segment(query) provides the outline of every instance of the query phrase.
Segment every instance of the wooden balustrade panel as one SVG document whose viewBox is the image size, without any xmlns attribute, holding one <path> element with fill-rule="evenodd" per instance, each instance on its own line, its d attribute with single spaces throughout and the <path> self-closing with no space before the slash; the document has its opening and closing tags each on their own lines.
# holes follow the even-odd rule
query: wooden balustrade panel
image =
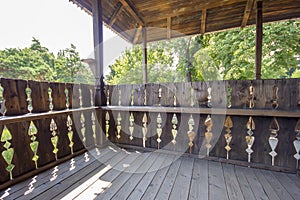
<svg viewBox="0 0 300 200">
<path fill-rule="evenodd" d="M 162 96 L 160 102 L 161 106 L 168 106 L 166 107 L 174 106 L 174 95 L 176 91 L 176 88 L 174 84 L 172 83 L 160 83 L 159 86 L 160 89 L 161 87 L 161 94 Z"/>
<path fill-rule="evenodd" d="M 191 83 L 174 83 L 176 88 L 176 103 L 178 107 L 190 107 L 191 105 Z"/>
<path fill-rule="evenodd" d="M 233 81 L 228 81 L 228 84 L 231 88 L 232 89 L 231 94 L 231 108 L 249 108 L 249 99 L 248 101 L 249 95 L 249 91 L 250 81 L 243 81 L 231 80 Z"/>
<path fill-rule="evenodd" d="M 73 112 L 70 116 L 72 120 L 73 125 L 72 123 L 73 139 L 74 144 L 73 148 L 74 152 L 81 150 L 85 148 L 81 139 L 81 131 L 82 125 L 80 120 L 81 116 L 81 112 Z"/>
<path fill-rule="evenodd" d="M 73 108 L 73 92 L 74 84 L 70 83 L 66 83 L 66 86 L 65 86 L 68 92 L 68 98 L 69 108 Z M 75 93 L 76 95 L 76 92 Z"/>
<path fill-rule="evenodd" d="M 29 79 L 28 84 L 28 85 L 31 90 L 31 96 L 33 109 L 32 112 L 35 113 L 47 112 L 50 110 L 49 107 L 49 93 L 48 95 L 49 83 L 47 82 L 42 82 L 30 81 Z"/>
<path fill-rule="evenodd" d="M 151 83 L 145 85 L 146 91 L 146 97 L 147 95 L 146 101 L 146 105 L 149 106 L 158 106 L 159 104 L 158 99 L 159 101 L 158 95 L 159 97 L 159 88 L 160 88 L 159 84 Z"/>
<path fill-rule="evenodd" d="M 79 84 L 73 84 L 72 89 L 71 95 L 72 93 L 72 95 L 70 99 L 71 99 L 71 103 L 70 106 L 71 104 L 70 108 L 80 108 L 80 98 L 81 98 L 79 90 L 81 88 Z M 69 91 L 70 93 L 70 90 Z"/>
<path fill-rule="evenodd" d="M 0 175 L 1 173 L 0 180 L 0 184 L 1 184 L 9 180 L 9 174 L 5 169 L 7 165 L 7 164 L 2 156 L 0 156 Z M 6 149 L 3 147 L 3 143 L 1 143 L 0 147 L 0 151 L 1 153 Z M 0 133 L 2 133 L 4 126 L 5 125 L 0 125 Z"/>
<path fill-rule="evenodd" d="M 135 84 L 137 85 L 132 85 L 133 92 L 134 98 L 134 106 L 144 106 L 145 94 L 145 85 L 141 84 Z"/>
<path fill-rule="evenodd" d="M 66 109 L 66 99 L 65 88 L 66 88 L 64 83 L 50 83 L 50 87 L 52 90 L 52 96 L 53 110 L 62 110 Z"/>
</svg>

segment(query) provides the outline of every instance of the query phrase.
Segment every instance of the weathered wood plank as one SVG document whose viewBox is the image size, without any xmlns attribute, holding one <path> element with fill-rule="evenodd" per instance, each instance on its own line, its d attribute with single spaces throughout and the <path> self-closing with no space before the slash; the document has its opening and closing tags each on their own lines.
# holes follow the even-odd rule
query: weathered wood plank
<svg viewBox="0 0 300 200">
<path fill-rule="evenodd" d="M 209 197 L 212 199 L 224 199 L 224 200 L 228 199 L 228 196 L 225 183 L 224 176 L 221 164 L 217 162 L 209 162 L 209 169 L 208 173 L 209 179 Z"/>
<path fill-rule="evenodd" d="M 194 163 L 194 159 L 192 158 L 183 158 L 182 161 L 182 163 L 180 167 L 172 189 L 171 194 L 169 197 L 169 199 L 180 199 L 185 200 L 183 199 L 188 199 L 189 192 L 192 175 L 192 171 Z"/>
<path fill-rule="evenodd" d="M 250 186 L 246 176 L 244 172 L 244 167 L 236 166 L 235 167 L 235 173 L 240 186 L 241 190 L 243 194 L 244 199 L 250 200 L 254 200 L 256 199 Z"/>
<path fill-rule="evenodd" d="M 193 170 L 191 186 L 190 187 L 189 199 L 192 200 L 197 200 L 200 198 L 204 200 L 208 200 L 209 197 L 208 192 L 208 162 L 207 160 L 203 160 L 195 159 Z"/>
<path fill-rule="evenodd" d="M 230 200 L 235 200 L 233 199 L 240 200 L 244 199 L 240 186 L 234 171 L 234 166 L 230 164 L 222 164 L 225 181 L 227 190 L 227 193 Z"/>
</svg>

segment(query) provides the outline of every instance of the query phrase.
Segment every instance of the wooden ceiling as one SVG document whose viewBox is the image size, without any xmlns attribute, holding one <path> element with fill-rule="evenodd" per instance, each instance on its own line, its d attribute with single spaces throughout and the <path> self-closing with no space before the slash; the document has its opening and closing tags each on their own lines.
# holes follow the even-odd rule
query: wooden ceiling
<svg viewBox="0 0 300 200">
<path fill-rule="evenodd" d="M 129 42 L 134 43 L 142 43 L 141 31 L 143 26 L 147 27 L 147 41 L 153 41 L 167 39 L 187 35 L 203 34 L 238 27 L 243 27 L 255 24 L 256 18 L 256 0 L 166 0 L 102 0 L 103 4 L 103 20 L 105 24 Z M 263 22 L 269 22 L 296 18 L 300 18 L 300 0 L 263 0 Z M 70 0 L 90 14 L 92 14 L 92 0 Z"/>
</svg>

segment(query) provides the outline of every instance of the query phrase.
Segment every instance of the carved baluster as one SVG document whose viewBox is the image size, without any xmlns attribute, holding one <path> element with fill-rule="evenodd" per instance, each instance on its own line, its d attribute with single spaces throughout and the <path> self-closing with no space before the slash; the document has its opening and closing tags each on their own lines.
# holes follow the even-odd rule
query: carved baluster
<svg viewBox="0 0 300 200">
<path fill-rule="evenodd" d="M 190 153 L 192 153 L 192 148 L 194 144 L 193 145 L 193 141 L 195 137 L 194 127 L 195 123 L 192 115 L 190 115 L 190 117 L 188 121 L 188 132 L 187 132 L 189 140 Z"/>
<path fill-rule="evenodd" d="M 121 101 L 122 96 L 122 92 L 120 88 L 118 88 L 119 95 L 118 93 L 119 97 L 118 95 L 118 104 L 120 107 L 122 102 Z"/>
<path fill-rule="evenodd" d="M 131 141 L 133 140 L 133 136 L 134 126 L 134 117 L 132 111 L 129 118 L 129 125 L 130 137 L 129 137 Z"/>
<path fill-rule="evenodd" d="M 120 139 L 121 137 L 121 122 L 122 120 L 120 112 L 119 111 L 117 118 L 117 127 L 116 125 L 117 131 L 117 139 Z"/>
<path fill-rule="evenodd" d="M 193 107 L 194 105 L 194 89 L 192 86 L 190 89 L 190 106 Z"/>
<path fill-rule="evenodd" d="M 107 110 L 105 118 L 106 126 L 105 124 L 106 129 L 105 127 L 106 133 L 106 138 L 110 137 L 109 136 L 109 132 L 110 124 L 109 126 L 110 117 L 108 112 Z"/>
<path fill-rule="evenodd" d="M 158 93 L 158 105 L 161 106 L 162 90 L 163 89 L 159 88 Z"/>
<path fill-rule="evenodd" d="M 90 92 L 91 106 L 95 106 L 94 101 L 94 97 L 93 90 L 91 89 L 89 90 Z"/>
<path fill-rule="evenodd" d="M 162 119 L 160 113 L 159 113 L 157 117 L 157 135 L 158 149 L 160 148 L 160 144 L 162 140 L 161 141 L 162 127 Z"/>
<path fill-rule="evenodd" d="M 278 143 L 277 133 L 279 130 L 280 129 L 277 119 L 274 117 L 272 122 L 271 123 L 269 127 L 269 129 L 271 133 L 269 139 L 269 144 L 271 148 L 272 151 L 268 154 L 271 155 L 272 159 L 272 166 L 274 166 L 275 155 L 276 157 L 277 155 L 277 153 L 275 151 L 276 148 Z"/>
<path fill-rule="evenodd" d="M 248 154 L 248 161 L 250 164 L 251 160 L 251 155 L 253 152 L 253 150 L 251 149 L 254 143 L 255 139 L 256 138 L 252 135 L 254 134 L 253 130 L 255 130 L 255 124 L 253 118 L 250 116 L 248 121 L 246 125 L 247 130 L 248 129 L 247 133 L 248 135 L 244 138 L 246 139 L 247 147 L 246 151 Z"/>
<path fill-rule="evenodd" d="M 224 136 L 225 138 L 226 144 L 225 149 L 227 152 L 226 158 L 228 161 L 229 157 L 229 151 L 231 150 L 230 143 L 232 139 L 231 128 L 233 127 L 233 123 L 230 116 L 227 116 L 224 124 L 224 127 L 226 127 L 226 132 Z"/>
<path fill-rule="evenodd" d="M 143 137 L 143 147 L 146 147 L 147 133 L 147 121 L 148 123 L 147 115 L 145 112 L 142 120 L 143 125 L 142 129 Z"/>
<path fill-rule="evenodd" d="M 276 84 L 273 88 L 273 96 L 271 101 L 272 103 L 272 107 L 273 109 L 277 109 L 279 105 L 278 102 L 278 87 Z"/>
<path fill-rule="evenodd" d="M 208 87 L 207 92 L 208 92 L 207 101 L 208 99 L 207 103 L 207 107 L 210 107 L 208 108 L 212 107 L 212 102 L 211 101 L 212 97 L 211 94 L 212 90 L 211 87 Z"/>
<path fill-rule="evenodd" d="M 172 134 L 173 138 L 172 142 L 175 146 L 176 143 L 177 131 L 176 127 L 177 129 L 178 120 L 176 115 L 174 112 L 172 119 L 171 123 L 172 121 Z"/>
<path fill-rule="evenodd" d="M 146 87 L 145 85 L 144 92 L 144 106 L 148 105 L 147 104 L 147 92 Z"/>
<path fill-rule="evenodd" d="M 36 141 L 36 135 L 38 131 L 33 121 L 31 121 L 30 124 L 28 131 L 28 135 L 29 135 L 31 140 L 30 147 L 34 155 L 32 159 L 32 161 L 34 161 L 36 169 L 38 168 L 37 163 L 37 159 L 38 161 L 39 157 L 37 154 L 38 147 L 40 142 Z"/>
<path fill-rule="evenodd" d="M 227 91 L 227 107 L 230 108 L 231 108 L 232 104 L 231 103 L 231 97 L 232 87 L 229 85 L 228 84 Z"/>
<path fill-rule="evenodd" d="M 293 145 L 294 143 L 294 147 L 296 151 L 296 155 L 295 153 L 294 158 L 297 160 L 296 165 L 296 169 L 299 169 L 299 165 L 300 153 L 300 119 L 299 119 L 295 127 L 296 136 L 296 140 L 294 140 Z"/>
<path fill-rule="evenodd" d="M 80 118 L 81 126 L 81 130 L 82 140 L 85 146 L 86 139 L 85 130 L 86 130 L 85 125 L 85 118 L 83 113 L 82 112 Z"/>
<path fill-rule="evenodd" d="M 134 89 L 132 87 L 131 94 L 131 106 L 135 105 L 134 104 Z"/>
<path fill-rule="evenodd" d="M 205 133 L 206 143 L 205 147 L 206 145 L 207 151 L 207 156 L 209 156 L 210 148 L 213 146 L 210 144 L 212 137 L 212 132 L 211 132 L 213 124 L 212 120 L 210 116 L 211 115 L 208 115 L 205 121 L 205 126 L 207 127 L 206 129 L 207 131 Z"/>
<path fill-rule="evenodd" d="M 68 133 L 69 143 L 70 141 L 69 145 L 71 152 L 72 155 L 73 153 L 73 148 L 74 144 L 73 139 L 73 134 L 72 127 L 73 123 L 71 118 L 68 114 L 67 121 Z"/>
<path fill-rule="evenodd" d="M 83 104 L 82 90 L 80 86 L 78 92 L 79 90 L 79 104 L 81 108 Z"/>
<path fill-rule="evenodd" d="M 177 102 L 176 91 L 176 87 L 175 89 L 173 99 L 173 104 L 175 108 L 177 106 Z"/>
<path fill-rule="evenodd" d="M 3 97 L 3 89 L 0 83 L 0 113 L 4 116 L 6 112 L 5 99 Z"/>
<path fill-rule="evenodd" d="M 253 88 L 252 83 L 249 87 L 249 108 L 253 108 L 254 106 L 254 86 Z"/>
<path fill-rule="evenodd" d="M 55 155 L 56 160 L 57 160 L 57 156 L 58 150 L 57 146 L 58 140 L 58 136 L 56 130 L 57 132 L 57 125 L 54 120 L 55 119 L 51 119 L 50 128 L 51 133 L 52 135 L 51 140 L 53 147 L 54 147 L 53 152 Z"/>
<path fill-rule="evenodd" d="M 96 145 L 97 144 L 96 129 L 96 121 L 95 114 L 93 111 L 91 117 L 92 124 L 92 128 L 93 134 L 94 144 Z"/>
<path fill-rule="evenodd" d="M 33 109 L 32 104 L 31 94 L 31 90 L 27 84 L 27 87 L 25 91 L 26 91 L 27 98 L 28 106 L 27 108 L 30 113 L 31 113 Z"/>
<path fill-rule="evenodd" d="M 6 162 L 8 166 L 6 168 L 10 175 L 10 179 L 12 180 L 12 172 L 15 166 L 16 165 L 12 164 L 12 160 L 14 155 L 14 150 L 11 146 L 10 140 L 12 140 L 12 136 L 9 130 L 6 126 L 4 126 L 1 137 L 1 142 L 5 144 L 2 146 L 6 149 L 2 152 L 2 156 Z"/>
<path fill-rule="evenodd" d="M 110 96 L 109 98 L 110 94 L 110 91 L 107 87 L 106 98 L 106 103 L 108 107 L 110 104 Z"/>
<path fill-rule="evenodd" d="M 48 90 L 48 94 L 49 98 L 48 97 L 49 103 L 49 110 L 52 111 L 53 109 L 53 101 L 52 94 L 52 90 L 49 86 Z"/>
<path fill-rule="evenodd" d="M 70 105 L 69 100 L 69 92 L 67 88 L 67 86 L 64 91 L 64 92 L 66 96 L 66 107 L 68 110 Z"/>
</svg>

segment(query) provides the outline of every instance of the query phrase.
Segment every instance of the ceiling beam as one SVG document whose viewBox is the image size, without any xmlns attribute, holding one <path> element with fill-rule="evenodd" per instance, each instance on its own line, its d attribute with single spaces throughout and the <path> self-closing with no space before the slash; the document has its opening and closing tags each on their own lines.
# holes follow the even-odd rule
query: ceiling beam
<svg viewBox="0 0 300 200">
<path fill-rule="evenodd" d="M 172 24 L 171 17 L 167 17 L 167 39 L 171 39 L 172 35 L 171 31 L 172 27 L 170 26 L 172 26 L 171 22 Z"/>
<path fill-rule="evenodd" d="M 109 22 L 109 26 L 112 26 L 115 22 L 117 18 L 123 7 L 123 4 L 119 3 L 118 4 L 118 5 L 111 17 L 110 21 Z"/>
<path fill-rule="evenodd" d="M 133 42 L 133 44 L 137 44 L 138 41 L 142 32 L 142 30 L 143 26 L 141 25 L 139 25 L 139 26 L 136 30 L 135 36 Z"/>
<path fill-rule="evenodd" d="M 206 22 L 207 14 L 206 9 L 204 9 L 202 10 L 201 25 L 201 30 L 200 32 L 203 36 L 205 34 L 206 30 Z"/>
<path fill-rule="evenodd" d="M 133 4 L 130 0 L 119 0 L 127 11 L 131 14 L 140 25 L 145 25 L 145 21 L 144 20 L 141 16 L 139 12 L 137 10 Z"/>
<path fill-rule="evenodd" d="M 254 1 L 255 0 L 247 0 L 247 2 L 244 12 L 244 14 L 241 26 L 243 28 L 246 26 L 251 13 L 252 7 L 253 9 Z"/>
</svg>

